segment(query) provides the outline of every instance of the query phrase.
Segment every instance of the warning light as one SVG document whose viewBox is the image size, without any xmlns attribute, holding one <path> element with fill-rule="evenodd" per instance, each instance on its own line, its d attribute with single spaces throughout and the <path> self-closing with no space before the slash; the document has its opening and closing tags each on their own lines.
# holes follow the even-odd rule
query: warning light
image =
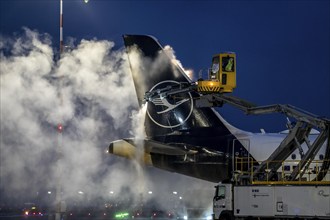
<svg viewBox="0 0 330 220">
<path fill-rule="evenodd" d="M 57 128 L 59 133 L 61 133 L 63 131 L 63 127 L 62 124 L 58 124 Z"/>
</svg>

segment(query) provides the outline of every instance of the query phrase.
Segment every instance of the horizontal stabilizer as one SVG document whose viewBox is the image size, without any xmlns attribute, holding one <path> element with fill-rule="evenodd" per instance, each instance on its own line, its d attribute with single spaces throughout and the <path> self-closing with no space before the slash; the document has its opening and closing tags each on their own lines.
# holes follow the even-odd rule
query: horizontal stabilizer
<svg viewBox="0 0 330 220">
<path fill-rule="evenodd" d="M 171 145 L 152 140 L 144 139 L 146 140 L 138 139 L 123 139 L 110 143 L 108 153 L 133 160 L 135 160 L 143 164 L 155 167 L 172 172 L 175 172 L 201 179 L 214 182 L 218 182 L 228 176 L 228 162 L 226 162 L 224 154 L 218 152 L 210 151 L 204 148 L 199 149 L 195 146 L 183 144 L 179 145 L 180 144 Z"/>
<path fill-rule="evenodd" d="M 133 146 L 137 151 L 140 150 L 145 153 L 148 154 L 152 153 L 153 154 L 162 154 L 172 156 L 182 156 L 184 155 L 197 153 L 197 151 L 190 149 L 181 149 L 177 147 L 168 145 L 163 143 L 151 140 L 145 140 L 147 139 L 142 140 L 132 139 L 122 139 L 124 140 L 120 140 L 110 143 L 109 149 L 109 153 L 116 154 L 116 152 L 120 151 L 124 151 L 128 149 L 127 145 Z"/>
</svg>

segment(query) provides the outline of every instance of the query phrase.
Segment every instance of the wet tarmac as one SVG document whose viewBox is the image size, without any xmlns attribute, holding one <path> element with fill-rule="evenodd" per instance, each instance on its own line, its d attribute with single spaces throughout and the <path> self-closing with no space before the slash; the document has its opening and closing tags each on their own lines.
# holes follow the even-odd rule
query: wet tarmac
<svg viewBox="0 0 330 220">
<path fill-rule="evenodd" d="M 105 213 L 71 213 L 67 213 L 61 217 L 60 220 L 184 220 L 184 218 L 183 217 L 175 216 L 169 216 L 159 215 L 144 217 L 137 217 L 131 216 L 119 218 L 113 215 Z M 53 214 L 40 214 L 28 216 L 23 214 L 11 213 L 5 213 L 7 214 L 2 213 L 1 215 L 0 213 L 0 220 L 55 220 L 55 215 Z M 207 219 L 199 218 L 193 218 L 195 220 L 205 220 Z"/>
<path fill-rule="evenodd" d="M 6 216 L 0 216 L 0 220 L 55 220 L 54 217 L 48 216 L 49 215 L 37 216 L 33 216 L 15 215 L 10 215 Z M 62 220 L 119 220 L 115 218 L 110 216 L 68 216 L 61 219 Z M 176 218 L 167 218 L 162 217 L 158 218 L 132 218 L 122 219 L 125 220 L 152 220 L 150 219 L 159 220 L 176 220 Z"/>
</svg>

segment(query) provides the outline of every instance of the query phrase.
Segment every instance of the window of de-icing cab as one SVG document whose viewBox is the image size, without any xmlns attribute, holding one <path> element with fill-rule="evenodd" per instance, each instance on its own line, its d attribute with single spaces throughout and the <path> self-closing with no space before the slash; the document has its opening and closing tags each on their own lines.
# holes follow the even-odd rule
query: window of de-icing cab
<svg viewBox="0 0 330 220">
<path fill-rule="evenodd" d="M 218 56 L 214 56 L 212 60 L 212 65 L 210 73 L 210 79 L 215 79 L 218 77 L 216 76 L 219 70 L 219 58 Z"/>
<path fill-rule="evenodd" d="M 225 72 L 234 72 L 235 68 L 234 58 L 229 56 L 225 56 L 227 57 L 222 57 L 222 71 Z"/>
<path fill-rule="evenodd" d="M 225 198 L 226 187 L 224 186 L 218 186 L 216 189 L 216 195 L 217 199 L 221 199 Z"/>
</svg>

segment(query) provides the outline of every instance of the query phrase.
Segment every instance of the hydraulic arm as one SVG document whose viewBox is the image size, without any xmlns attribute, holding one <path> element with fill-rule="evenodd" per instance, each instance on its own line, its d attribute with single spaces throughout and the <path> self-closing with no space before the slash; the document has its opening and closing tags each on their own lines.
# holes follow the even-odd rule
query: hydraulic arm
<svg viewBox="0 0 330 220">
<path fill-rule="evenodd" d="M 267 177 L 258 174 L 265 173 L 266 169 L 268 173 L 267 178 L 274 176 L 285 160 L 298 148 L 301 160 L 288 179 L 295 180 L 298 176 L 301 177 L 305 173 L 307 168 L 318 152 L 323 144 L 327 141 L 325 157 L 325 161 L 322 165 L 321 170 L 315 180 L 322 180 L 328 171 L 330 166 L 330 120 L 325 118 L 320 117 L 298 108 L 291 105 L 286 105 L 278 104 L 263 106 L 258 106 L 240 98 L 228 95 L 236 86 L 236 57 L 234 53 L 221 53 L 212 57 L 212 66 L 208 72 L 208 79 L 204 80 L 200 79 L 196 82 L 186 83 L 180 83 L 176 85 L 166 87 L 146 92 L 144 97 L 144 101 L 151 102 L 169 97 L 174 97 L 179 94 L 188 93 L 193 91 L 199 93 L 199 97 L 195 98 L 194 103 L 197 107 L 220 107 L 225 104 L 229 104 L 241 110 L 249 115 L 258 115 L 274 113 L 280 113 L 295 119 L 295 124 L 288 122 L 287 126 L 289 130 L 288 134 L 273 153 L 269 157 L 266 161 L 262 162 L 256 169 L 252 178 L 256 178 L 262 180 Z M 311 144 L 309 137 L 312 127 L 320 131 L 315 141 Z M 301 145 L 305 142 L 308 148 L 305 153 Z M 267 161 L 277 161 L 270 165 Z"/>
</svg>

